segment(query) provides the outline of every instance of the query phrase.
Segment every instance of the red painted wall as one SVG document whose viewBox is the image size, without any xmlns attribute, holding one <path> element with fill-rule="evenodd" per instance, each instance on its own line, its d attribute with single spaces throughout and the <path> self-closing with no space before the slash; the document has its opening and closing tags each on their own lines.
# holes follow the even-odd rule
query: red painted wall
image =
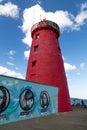
<svg viewBox="0 0 87 130">
<path fill-rule="evenodd" d="M 56 32 L 50 28 L 39 28 L 41 29 L 37 29 L 33 34 L 32 43 L 30 54 L 30 56 L 29 58 L 27 70 L 26 77 L 27 80 L 37 82 L 46 84 L 51 85 L 58 87 L 59 91 L 58 98 L 58 111 L 61 112 L 71 111 L 70 98 L 68 88 L 67 81 L 64 68 L 64 63 L 63 63 L 61 51 L 58 40 L 58 32 Z M 39 33 L 39 38 L 36 38 L 36 34 L 37 36 Z"/>
</svg>

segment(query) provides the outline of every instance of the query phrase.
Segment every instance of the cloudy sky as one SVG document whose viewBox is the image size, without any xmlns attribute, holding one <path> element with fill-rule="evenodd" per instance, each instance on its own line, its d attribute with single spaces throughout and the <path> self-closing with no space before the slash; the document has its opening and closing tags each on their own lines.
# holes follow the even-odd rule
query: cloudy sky
<svg viewBox="0 0 87 130">
<path fill-rule="evenodd" d="M 64 1 L 58 0 L 6 0 L 0 0 L 0 74 L 5 75 L 21 78 L 25 78 L 28 59 L 30 47 L 31 47 L 31 40 L 30 30 L 32 26 L 32 25 L 41 20 L 44 18 L 51 20 L 55 22 L 59 25 L 61 33 L 60 37 L 59 38 L 60 45 L 63 57 L 65 69 L 67 77 L 70 94 L 71 97 L 81 98 L 85 98 L 87 99 L 87 50 L 87 1 L 85 0 L 62 0 Z"/>
</svg>

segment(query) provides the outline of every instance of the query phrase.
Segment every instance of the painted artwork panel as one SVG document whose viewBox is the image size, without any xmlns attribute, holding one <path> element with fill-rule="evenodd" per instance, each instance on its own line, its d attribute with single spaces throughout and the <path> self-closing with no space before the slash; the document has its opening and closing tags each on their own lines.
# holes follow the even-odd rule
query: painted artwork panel
<svg viewBox="0 0 87 130">
<path fill-rule="evenodd" d="M 0 75 L 0 124 L 3 124 L 13 122 L 20 120 L 23 120 L 38 117 L 53 114 L 58 112 L 58 88 L 51 86 L 43 84 L 35 83 L 36 82 L 31 82 L 24 80 L 19 79 L 5 76 Z"/>
</svg>

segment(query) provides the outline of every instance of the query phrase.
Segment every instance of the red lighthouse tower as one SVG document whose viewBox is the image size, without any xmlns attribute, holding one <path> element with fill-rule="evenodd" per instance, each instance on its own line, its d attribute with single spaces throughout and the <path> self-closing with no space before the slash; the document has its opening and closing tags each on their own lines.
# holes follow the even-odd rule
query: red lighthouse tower
<svg viewBox="0 0 87 130">
<path fill-rule="evenodd" d="M 60 112 L 71 111 L 70 99 L 69 94 L 68 88 L 67 81 L 65 73 L 63 59 L 62 60 L 62 55 L 60 47 L 58 40 L 58 38 L 60 34 L 59 28 L 57 24 L 51 21 L 47 20 L 43 20 L 43 21 L 37 23 L 31 28 L 32 44 L 30 53 L 30 57 L 29 58 L 27 70 L 26 77 L 27 80 L 37 82 L 46 84 L 51 85 L 58 87 L 59 91 L 58 98 L 58 111 Z"/>
</svg>

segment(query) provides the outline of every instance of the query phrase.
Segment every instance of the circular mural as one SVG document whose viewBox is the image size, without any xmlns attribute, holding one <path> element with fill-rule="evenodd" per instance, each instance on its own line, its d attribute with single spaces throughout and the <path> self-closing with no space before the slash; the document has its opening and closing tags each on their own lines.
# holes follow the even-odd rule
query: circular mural
<svg viewBox="0 0 87 130">
<path fill-rule="evenodd" d="M 41 107 L 45 109 L 48 108 L 50 102 L 50 98 L 48 92 L 44 91 L 42 93 L 41 91 L 40 100 Z"/>
<path fill-rule="evenodd" d="M 34 102 L 34 96 L 32 91 L 30 90 L 24 90 L 21 94 L 19 100 L 21 108 L 26 111 L 30 110 L 33 106 Z"/>
<path fill-rule="evenodd" d="M 8 89 L 2 86 L 0 86 L 0 113 L 4 111 L 8 106 L 10 101 L 10 95 L 8 90 L 6 90 Z"/>
</svg>

